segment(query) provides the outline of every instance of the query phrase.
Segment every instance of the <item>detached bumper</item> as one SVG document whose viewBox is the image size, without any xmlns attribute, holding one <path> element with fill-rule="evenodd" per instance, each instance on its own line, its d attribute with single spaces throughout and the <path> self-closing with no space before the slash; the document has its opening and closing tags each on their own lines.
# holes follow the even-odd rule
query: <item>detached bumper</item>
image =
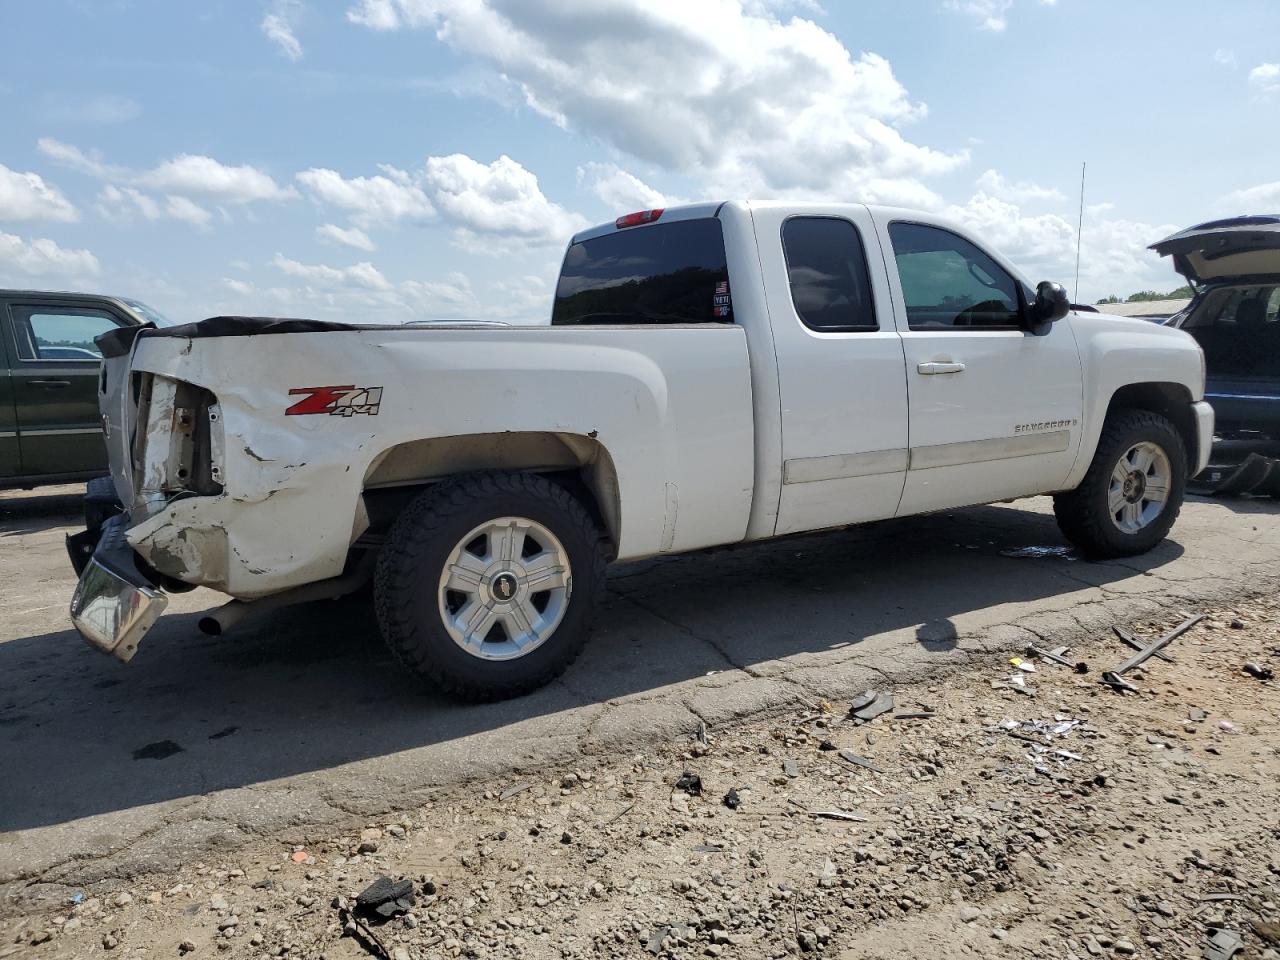
<svg viewBox="0 0 1280 960">
<path fill-rule="evenodd" d="M 135 554 L 125 538 L 125 516 L 115 516 L 105 522 L 96 548 L 84 564 L 70 608 L 72 622 L 83 638 L 92 646 L 125 662 L 133 657 L 141 640 L 167 607 L 168 598 L 137 568 Z"/>
<path fill-rule="evenodd" d="M 1192 403 L 1192 408 L 1195 414 L 1198 438 L 1197 449 L 1197 461 L 1190 472 L 1193 477 L 1201 473 L 1208 466 L 1213 445 L 1215 417 L 1215 412 L 1212 406 L 1204 401 Z"/>
</svg>

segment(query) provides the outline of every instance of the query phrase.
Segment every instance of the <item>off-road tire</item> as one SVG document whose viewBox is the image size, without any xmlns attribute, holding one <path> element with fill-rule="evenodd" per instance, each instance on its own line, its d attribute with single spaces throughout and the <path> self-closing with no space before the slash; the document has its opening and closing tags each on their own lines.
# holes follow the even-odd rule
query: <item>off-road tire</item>
<svg viewBox="0 0 1280 960">
<path fill-rule="evenodd" d="M 590 513 L 576 497 L 559 484 L 536 474 L 490 472 L 471 475 L 433 485 L 409 504 L 394 523 L 379 558 L 374 579 L 375 610 L 384 640 L 397 660 L 452 698 L 476 703 L 517 697 L 543 686 L 564 671 L 583 650 L 604 587 L 606 551 L 602 535 Z M 507 661 L 485 661 L 462 650 L 445 629 L 438 605 L 439 578 L 451 550 L 468 531 L 489 520 L 509 516 L 526 517 L 545 526 L 559 539 L 569 557 L 572 582 L 567 608 L 553 634 L 526 655 Z"/>
<path fill-rule="evenodd" d="M 1103 559 L 1142 554 L 1152 549 L 1166 537 L 1176 520 L 1183 502 L 1187 473 L 1187 452 L 1181 436 L 1169 420 L 1153 412 L 1136 409 L 1122 409 L 1112 413 L 1105 422 L 1094 457 L 1084 478 L 1077 489 L 1054 495 L 1054 512 L 1061 531 L 1069 541 L 1090 558 Z M 1171 469 L 1170 488 L 1162 513 L 1135 534 L 1122 531 L 1108 513 L 1108 490 L 1112 471 L 1118 462 L 1134 445 L 1144 441 L 1159 445 L 1168 457 Z"/>
</svg>

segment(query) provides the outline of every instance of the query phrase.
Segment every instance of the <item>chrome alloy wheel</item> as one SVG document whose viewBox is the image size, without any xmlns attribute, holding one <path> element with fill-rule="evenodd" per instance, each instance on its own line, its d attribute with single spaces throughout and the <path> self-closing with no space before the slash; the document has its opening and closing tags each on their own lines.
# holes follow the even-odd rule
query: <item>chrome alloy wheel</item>
<svg viewBox="0 0 1280 960">
<path fill-rule="evenodd" d="M 1151 524 L 1164 510 L 1172 484 L 1172 470 L 1168 456 L 1160 446 L 1147 440 L 1136 444 L 1117 462 L 1110 476 L 1108 491 L 1108 510 L 1115 527 L 1127 534 L 1134 534 Z"/>
<path fill-rule="evenodd" d="M 497 661 L 511 660 L 527 655 L 551 637 L 567 610 L 572 588 L 571 565 L 565 546 L 544 526 L 524 517 L 502 517 L 482 524 L 463 537 L 450 553 L 439 579 L 439 609 L 445 629 L 462 650 L 482 660 Z"/>
</svg>

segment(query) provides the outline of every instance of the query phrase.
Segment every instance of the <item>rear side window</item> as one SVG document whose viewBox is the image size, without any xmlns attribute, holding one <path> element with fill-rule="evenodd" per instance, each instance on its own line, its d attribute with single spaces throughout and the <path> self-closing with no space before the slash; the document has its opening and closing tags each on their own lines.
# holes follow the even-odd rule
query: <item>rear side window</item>
<svg viewBox="0 0 1280 960">
<path fill-rule="evenodd" d="M 873 331 L 878 329 L 864 248 L 858 231 L 850 221 L 835 218 L 797 217 L 786 220 L 783 226 L 783 244 L 794 307 L 802 322 L 812 329 L 824 331 Z"/>
<path fill-rule="evenodd" d="M 732 322 L 732 312 L 727 264 L 720 220 L 707 218 L 624 229 L 614 233 L 570 245 L 557 286 L 552 325 Z"/>
</svg>

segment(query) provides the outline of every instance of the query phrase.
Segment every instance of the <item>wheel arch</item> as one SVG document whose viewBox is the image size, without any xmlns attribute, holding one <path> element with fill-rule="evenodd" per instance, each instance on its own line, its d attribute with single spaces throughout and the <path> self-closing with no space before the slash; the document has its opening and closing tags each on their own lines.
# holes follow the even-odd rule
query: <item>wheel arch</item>
<svg viewBox="0 0 1280 960">
<path fill-rule="evenodd" d="M 1104 417 L 1104 422 L 1112 416 L 1114 412 L 1123 409 L 1136 409 L 1150 411 L 1166 418 L 1171 422 L 1182 439 L 1186 448 L 1188 466 L 1198 462 L 1198 434 L 1191 391 L 1183 384 L 1174 382 L 1144 382 L 1124 385 L 1115 390 L 1110 399 Z"/>
<path fill-rule="evenodd" d="M 417 439 L 394 445 L 373 458 L 363 479 L 362 498 L 368 526 L 375 530 L 388 525 L 405 503 L 427 486 L 458 476 L 492 470 L 538 473 L 549 476 L 568 489 L 583 503 L 611 544 L 611 553 L 616 553 L 621 534 L 621 500 L 616 466 L 606 447 L 593 436 L 569 432 L 523 431 L 468 434 Z"/>
</svg>

